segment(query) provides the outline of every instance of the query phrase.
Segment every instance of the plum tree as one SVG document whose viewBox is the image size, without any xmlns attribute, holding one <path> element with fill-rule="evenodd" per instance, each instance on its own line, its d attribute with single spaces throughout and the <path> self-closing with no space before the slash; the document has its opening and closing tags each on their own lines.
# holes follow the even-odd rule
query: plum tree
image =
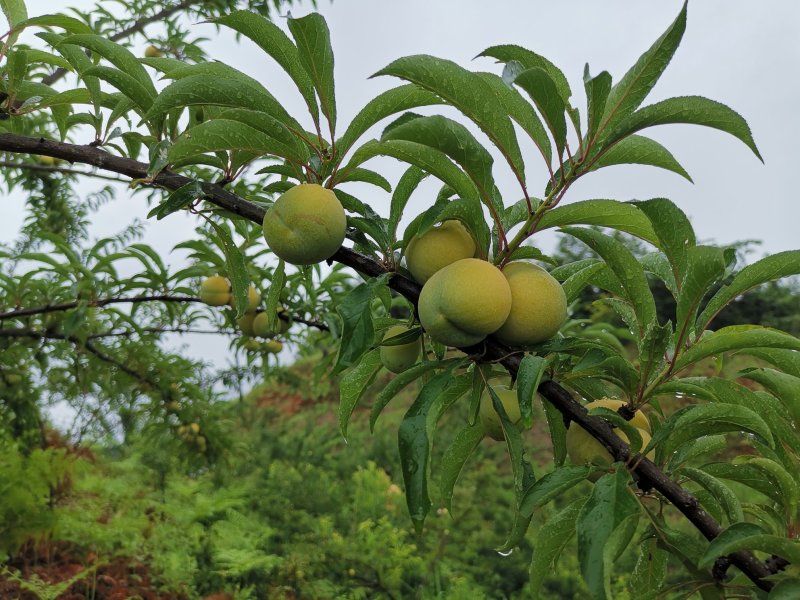
<svg viewBox="0 0 800 600">
<path fill-rule="evenodd" d="M 414 235 L 408 243 L 405 250 L 405 257 L 407 266 L 412 275 L 420 284 L 424 284 L 433 274 L 442 268 L 458 260 L 474 257 L 477 251 L 477 245 L 472 235 L 462 222 L 457 220 L 448 220 L 420 235 Z M 411 228 L 419 223 L 412 223 Z"/>
<path fill-rule="evenodd" d="M 518 261 L 506 265 L 502 271 L 508 282 L 511 290 L 512 300 L 510 314 L 500 329 L 493 334 L 500 341 L 511 346 L 527 346 L 548 340 L 556 334 L 567 318 L 567 305 L 566 296 L 559 282 L 541 267 L 532 263 Z"/>
<path fill-rule="evenodd" d="M 422 341 L 420 337 L 410 342 L 402 344 L 388 345 L 382 345 L 380 348 L 380 356 L 383 366 L 390 371 L 395 373 L 399 373 L 414 365 L 419 359 L 422 348 Z M 397 336 L 409 331 L 409 327 L 402 325 L 396 325 L 387 329 L 384 335 L 384 340 Z"/>
<path fill-rule="evenodd" d="M 211 306 L 223 306 L 229 303 L 231 298 L 231 288 L 230 283 L 227 278 L 217 275 L 206 278 L 202 283 L 199 292 L 199 298 L 205 303 Z"/>
<path fill-rule="evenodd" d="M 497 441 L 502 441 L 504 438 L 504 433 L 501 422 L 501 419 L 493 404 L 491 395 L 488 390 L 485 390 L 481 396 L 479 411 L 479 416 L 481 425 L 485 434 Z M 514 424 L 518 424 L 521 419 L 521 413 L 516 389 L 511 389 L 506 385 L 491 385 L 492 389 L 500 400 L 508 418 Z"/>
<path fill-rule="evenodd" d="M 473 258 L 465 258 L 457 261 L 436 272 L 423 286 L 419 301 L 419 315 L 422 326 L 432 339 L 448 346 L 463 347 L 474 345 L 501 327 L 510 313 L 512 300 L 510 288 L 506 279 L 498 268 L 488 262 Z"/>
<path fill-rule="evenodd" d="M 292 188 L 284 193 L 266 213 L 263 222 L 263 231 L 268 247 L 279 257 L 289 263 L 297 265 L 310 265 L 328 259 L 338 250 L 345 238 L 347 221 L 343 207 L 334 192 L 317 184 L 303 183 Z"/>
</svg>

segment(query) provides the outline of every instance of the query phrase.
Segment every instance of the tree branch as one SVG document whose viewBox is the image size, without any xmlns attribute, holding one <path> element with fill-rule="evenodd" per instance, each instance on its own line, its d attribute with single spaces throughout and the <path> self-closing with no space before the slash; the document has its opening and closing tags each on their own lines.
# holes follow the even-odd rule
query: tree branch
<svg viewBox="0 0 800 600">
<path fill-rule="evenodd" d="M 716 538 L 723 528 L 713 517 L 703 510 L 697 498 L 673 481 L 648 459 L 639 454 L 631 455 L 630 447 L 617 436 L 608 422 L 599 417 L 589 416 L 587 411 L 569 392 L 554 381 L 544 381 L 538 388 L 539 393 L 568 419 L 583 428 L 607 448 L 616 461 L 623 461 L 642 487 L 655 489 L 681 512 L 709 540 Z M 21 152 L 43 154 L 76 162 L 82 162 L 134 178 L 145 178 L 148 166 L 132 159 L 116 157 L 96 148 L 28 138 L 11 134 L 0 134 L 0 151 Z M 206 199 L 220 207 L 258 223 L 262 222 L 265 210 L 213 184 L 201 183 Z M 766 565 L 755 557 L 751 552 L 742 550 L 729 555 L 730 561 L 760 588 L 769 591 L 775 584 L 765 579 L 786 564 L 782 559 Z M 512 376 L 516 376 L 521 362 L 521 355 L 490 338 L 475 347 L 462 349 L 469 354 L 482 355 L 484 360 L 498 362 L 504 366 Z M 375 277 L 389 273 L 383 265 L 342 246 L 329 260 L 339 262 L 369 276 Z M 394 272 L 389 279 L 389 286 L 416 304 L 419 297 L 420 285 Z M 170 172 L 162 172 L 154 179 L 153 184 L 174 190 L 191 181 L 189 178 Z"/>
<path fill-rule="evenodd" d="M 5 161 L 0 161 L 0 167 L 5 168 L 16 168 L 34 171 L 48 172 L 52 173 L 54 172 L 72 174 L 85 176 L 120 183 L 129 183 L 125 179 L 84 171 L 69 168 L 41 165 L 23 162 Z"/>
<path fill-rule="evenodd" d="M 86 306 L 93 307 L 100 307 L 112 304 L 121 303 L 139 303 L 155 301 L 168 302 L 190 303 L 195 302 L 202 302 L 199 298 L 184 296 L 173 296 L 166 294 L 160 295 L 151 295 L 122 298 L 109 298 L 83 302 Z M 0 313 L 0 321 L 7 319 L 18 318 L 39 314 L 43 314 L 68 310 L 78 307 L 81 303 L 79 300 L 70 302 L 53 305 L 48 305 L 23 309 L 19 309 Z"/>
</svg>

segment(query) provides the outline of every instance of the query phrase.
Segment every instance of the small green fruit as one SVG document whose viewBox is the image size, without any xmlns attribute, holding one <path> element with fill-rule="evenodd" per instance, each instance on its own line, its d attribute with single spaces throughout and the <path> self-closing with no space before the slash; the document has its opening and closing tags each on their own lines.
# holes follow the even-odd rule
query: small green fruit
<svg viewBox="0 0 800 600">
<path fill-rule="evenodd" d="M 484 431 L 488 436 L 497 441 L 501 441 L 505 439 L 500 416 L 494 407 L 491 396 L 488 390 L 484 390 L 481 398 L 479 410 L 479 418 Z M 497 395 L 500 400 L 505 411 L 512 423 L 517 424 L 521 421 L 521 415 L 517 392 L 504 385 L 492 385 L 492 389 Z"/>
<path fill-rule="evenodd" d="M 297 265 L 309 265 L 323 261 L 331 257 L 339 248 L 344 240 L 347 226 L 346 216 L 343 208 L 333 191 L 316 184 L 300 184 L 290 189 L 282 195 L 266 213 L 263 223 L 264 236 L 269 247 L 276 255 L 289 263 Z"/>
<path fill-rule="evenodd" d="M 248 290 L 248 303 L 247 307 L 246 312 L 255 312 L 261 300 L 261 294 L 254 286 L 250 286 Z M 232 294 L 231 295 L 228 302 L 228 306 L 234 307 L 234 300 Z"/>
<path fill-rule="evenodd" d="M 149 45 L 144 52 L 144 56 L 148 58 L 157 58 L 163 56 L 162 51 L 157 47 L 153 45 Z"/>
<path fill-rule="evenodd" d="M 422 326 L 432 339 L 448 346 L 465 347 L 476 344 L 501 327 L 510 313 L 512 301 L 511 291 L 508 282 L 500 270 L 489 262 L 473 258 L 467 258 L 455 262 L 436 272 L 424 285 L 419 298 L 419 315 Z"/>
<path fill-rule="evenodd" d="M 380 356 L 383 366 L 394 373 L 400 373 L 414 365 L 418 361 L 422 348 L 422 342 L 421 337 L 411 342 L 399 345 L 383 346 L 380 347 Z M 388 339 L 409 331 L 409 328 L 403 325 L 397 325 L 391 327 L 385 332 L 384 339 Z"/>
<path fill-rule="evenodd" d="M 224 277 L 217 275 L 208 278 L 202 283 L 200 288 L 199 297 L 203 302 L 211 306 L 224 306 L 230 301 L 230 282 Z"/>
<path fill-rule="evenodd" d="M 255 336 L 254 325 L 254 321 L 256 316 L 255 313 L 247 313 L 241 317 L 237 320 L 237 324 L 242 332 L 246 335 L 251 336 Z"/>
<path fill-rule="evenodd" d="M 420 284 L 424 284 L 435 272 L 458 260 L 474 257 L 477 250 L 477 246 L 473 237 L 465 226 L 459 220 L 447 220 L 440 225 L 432 228 L 421 235 L 415 235 L 409 242 L 405 250 L 405 257 L 408 268 L 413 276 Z"/>
</svg>

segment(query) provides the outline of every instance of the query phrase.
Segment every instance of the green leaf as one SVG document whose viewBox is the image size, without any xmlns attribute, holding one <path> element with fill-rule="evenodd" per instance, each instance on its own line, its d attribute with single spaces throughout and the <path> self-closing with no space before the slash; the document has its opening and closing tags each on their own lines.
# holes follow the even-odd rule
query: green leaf
<svg viewBox="0 0 800 600">
<path fill-rule="evenodd" d="M 344 134 L 337 142 L 337 150 L 343 154 L 371 127 L 383 119 L 393 114 L 422 106 L 441 104 L 442 100 L 436 95 L 413 84 L 407 84 L 389 90 L 379 95 L 367 103 L 353 119 Z"/>
<path fill-rule="evenodd" d="M 770 447 L 774 446 L 773 437 L 769 427 L 757 413 L 747 407 L 727 404 L 714 403 L 708 404 L 694 405 L 683 411 L 673 414 L 668 421 L 671 432 L 668 437 L 661 442 L 661 449 L 667 457 L 676 449 L 683 444 L 706 435 L 712 435 L 721 433 L 746 431 L 761 437 Z M 654 437 L 653 444 L 658 443 L 660 429 Z M 666 422 L 661 428 L 667 427 Z"/>
<path fill-rule="evenodd" d="M 380 71 L 375 75 L 392 75 L 412 82 L 438 95 L 451 104 L 476 123 L 498 148 L 508 162 L 520 182 L 524 184 L 524 163 L 513 126 L 506 113 L 501 107 L 489 101 L 494 94 L 491 86 L 480 76 L 461 67 L 454 62 L 426 55 L 417 55 L 398 59 Z"/>
<path fill-rule="evenodd" d="M 427 117 L 419 117 L 393 128 L 383 136 L 382 140 L 403 140 L 428 146 L 443 153 L 463 168 L 478 189 L 481 197 L 487 204 L 491 201 L 495 187 L 492 171 L 493 160 L 490 154 L 464 126 L 448 118 L 439 115 Z"/>
<path fill-rule="evenodd" d="M 726 265 L 722 249 L 711 246 L 695 246 L 688 249 L 686 253 L 687 262 L 685 274 L 680 284 L 681 288 L 677 297 L 675 347 L 682 347 L 691 337 L 694 331 L 694 324 L 701 303 L 711 288 L 724 274 Z"/>
<path fill-rule="evenodd" d="M 27 11 L 24 0 L 0 0 L 0 7 L 8 22 L 10 28 L 13 29 L 23 23 L 27 18 Z M 14 31 L 5 42 L 9 47 L 14 45 L 19 33 Z"/>
<path fill-rule="evenodd" d="M 338 180 L 337 184 L 348 182 L 362 182 L 374 185 L 388 192 L 393 191 L 390 182 L 384 177 L 378 173 L 368 169 L 355 167 L 357 168 L 350 169 L 344 177 Z"/>
<path fill-rule="evenodd" d="M 666 575 L 669 556 L 668 552 L 659 547 L 657 538 L 653 537 L 639 544 L 639 553 L 637 561 L 628 583 L 628 590 L 631 596 L 631 600 L 657 600 Z"/>
<path fill-rule="evenodd" d="M 222 226 L 208 219 L 209 223 L 221 240 L 228 276 L 231 282 L 232 291 L 237 319 L 245 314 L 248 304 L 248 293 L 250 281 L 245 256 L 234 242 L 229 231 L 226 226 Z"/>
<path fill-rule="evenodd" d="M 543 215 L 537 229 L 539 231 L 554 227 L 579 224 L 607 227 L 625 232 L 657 245 L 658 239 L 648 218 L 633 204 L 614 200 L 599 199 L 574 202 L 548 210 Z"/>
<path fill-rule="evenodd" d="M 549 129 L 555 143 L 558 155 L 562 155 L 565 145 L 567 129 L 565 115 L 565 103 L 558 90 L 555 83 L 545 70 L 541 68 L 533 68 L 522 72 L 515 78 L 514 83 L 526 91 L 533 100 Z"/>
<path fill-rule="evenodd" d="M 800 350 L 800 340 L 786 333 L 771 329 L 754 326 L 741 325 L 726 327 L 705 335 L 695 344 L 679 356 L 674 365 L 673 372 L 677 372 L 685 367 L 709 356 L 734 350 L 754 348 L 779 348 Z"/>
<path fill-rule="evenodd" d="M 488 48 L 479 54 L 478 57 L 492 57 L 503 63 L 518 62 L 524 70 L 539 68 L 545 71 L 553 81 L 564 104 L 568 104 L 572 93 L 567 79 L 563 72 L 550 61 L 544 57 L 528 49 L 515 45 L 499 45 Z"/>
<path fill-rule="evenodd" d="M 542 398 L 543 406 L 553 448 L 553 458 L 556 466 L 560 466 L 564 464 L 567 455 L 566 446 L 566 433 L 567 429 L 562 414 L 554 405 Z"/>
<path fill-rule="evenodd" d="M 552 162 L 552 148 L 546 131 L 538 115 L 529 102 L 525 100 L 519 92 L 510 86 L 500 77 L 492 73 L 477 72 L 476 74 L 484 80 L 493 95 L 492 100 L 504 109 L 508 116 L 520 126 L 528 135 L 540 151 L 547 164 Z"/>
<path fill-rule="evenodd" d="M 420 380 L 423 375 L 432 369 L 442 367 L 442 363 L 435 361 L 426 361 L 414 365 L 396 376 L 385 386 L 381 389 L 376 398 L 371 410 L 370 421 L 370 431 L 374 433 L 374 428 L 378 418 L 388 403 L 404 388 L 413 382 Z"/>
<path fill-rule="evenodd" d="M 146 116 L 147 121 L 175 109 L 198 105 L 224 106 L 234 108 L 243 108 L 266 113 L 291 129 L 296 130 L 302 129 L 273 96 L 264 88 L 239 79 L 227 78 L 210 78 L 206 75 L 194 75 L 173 82 L 160 92 Z"/>
<path fill-rule="evenodd" d="M 615 556 L 610 556 L 606 549 L 606 544 L 613 541 L 613 546 L 621 546 L 623 540 L 614 539 L 615 532 L 632 533 L 627 526 L 628 518 L 637 516 L 640 510 L 639 504 L 629 488 L 630 476 L 624 465 L 618 465 L 615 473 L 603 476 L 596 483 L 589 499 L 583 507 L 577 520 L 578 546 L 578 557 L 583 578 L 592 597 L 601 599 L 612 598 L 609 584 Z"/>
<path fill-rule="evenodd" d="M 393 193 L 390 206 L 389 229 L 390 236 L 394 242 L 397 238 L 397 228 L 402 217 L 405 208 L 412 194 L 427 174 L 421 169 L 415 166 L 410 166 L 404 173 L 398 182 Z"/>
<path fill-rule="evenodd" d="M 64 37 L 60 43 L 65 44 L 80 46 L 98 54 L 113 64 L 118 69 L 138 82 L 151 99 L 155 98 L 158 94 L 155 87 L 146 71 L 135 55 L 126 48 L 117 44 L 104 36 L 92 34 L 75 34 Z"/>
<path fill-rule="evenodd" d="M 604 167 L 625 164 L 635 164 L 653 166 L 677 173 L 689 181 L 694 181 L 669 151 L 661 144 L 647 137 L 636 135 L 630 135 L 617 142 L 601 155 L 597 161 L 593 162 L 586 172 L 594 171 Z"/>
<path fill-rule="evenodd" d="M 211 152 L 232 150 L 252 152 L 262 155 L 269 155 L 287 158 L 296 156 L 294 149 L 285 146 L 273 138 L 241 122 L 228 119 L 214 119 L 195 126 L 179 137 L 171 147 L 169 153 L 169 162 L 174 163 L 201 154 Z"/>
<path fill-rule="evenodd" d="M 585 499 L 581 498 L 570 504 L 543 524 L 539 529 L 535 538 L 533 556 L 530 568 L 529 587 L 531 598 L 538 598 L 545 578 L 554 572 L 559 557 L 564 549 L 569 543 L 575 532 L 576 521 L 582 509 Z"/>
<path fill-rule="evenodd" d="M 95 66 L 83 71 L 82 76 L 91 77 L 96 77 L 108 83 L 134 102 L 143 112 L 147 112 L 151 107 L 153 102 L 154 96 L 133 77 L 120 70 L 104 66 Z"/>
<path fill-rule="evenodd" d="M 787 522 L 791 522 L 796 517 L 798 502 L 800 499 L 800 487 L 794 477 L 780 464 L 776 461 L 767 458 L 755 456 L 740 457 L 740 462 L 756 468 L 763 472 L 767 478 L 774 482 L 775 486 L 779 491 L 780 503 L 784 508 L 784 512 Z"/>
<path fill-rule="evenodd" d="M 334 80 L 334 57 L 331 45 L 329 30 L 324 18 L 319 13 L 312 13 L 304 17 L 295 19 L 290 17 L 287 22 L 298 49 L 300 61 L 311 79 L 317 92 L 322 110 L 328 121 L 331 131 L 335 131 L 336 119 L 336 110 Z"/>
<path fill-rule="evenodd" d="M 765 368 L 751 368 L 740 373 L 740 377 L 756 381 L 762 385 L 780 400 L 789 411 L 796 424 L 800 424 L 800 378 L 773 369 Z"/>
<path fill-rule="evenodd" d="M 800 579 L 794 578 L 779 581 L 776 585 L 769 593 L 768 600 L 796 600 L 796 598 L 800 597 Z"/>
<path fill-rule="evenodd" d="M 521 359 L 517 374 L 517 393 L 523 425 L 527 428 L 532 427 L 533 419 L 532 402 L 537 389 L 540 382 L 545 373 L 547 362 L 543 357 L 527 354 Z"/>
<path fill-rule="evenodd" d="M 800 562 L 800 542 L 772 535 L 764 534 L 762 529 L 758 526 L 750 523 L 735 523 L 726 529 L 711 541 L 706 551 L 698 563 L 698 568 L 705 569 L 712 565 L 717 558 L 730 554 L 738 550 L 762 551 L 771 554 L 776 554 L 795 564 Z"/>
<path fill-rule="evenodd" d="M 568 227 L 562 230 L 581 240 L 600 255 L 618 278 L 625 292 L 625 297 L 631 304 L 635 313 L 639 329 L 639 337 L 643 337 L 648 327 L 656 322 L 656 312 L 655 303 L 644 270 L 638 261 L 623 243 L 609 236 L 593 230 Z"/>
<path fill-rule="evenodd" d="M 367 349 L 372 345 L 374 338 L 374 331 L 371 313 L 371 304 L 373 296 L 373 287 L 379 284 L 375 281 L 363 283 L 356 287 L 337 305 L 336 309 L 342 320 L 343 328 L 337 362 L 333 372 L 335 374 L 354 364 Z"/>
<path fill-rule="evenodd" d="M 747 266 L 737 273 L 728 285 L 721 288 L 710 300 L 698 319 L 698 330 L 702 331 L 725 306 L 742 294 L 764 283 L 793 275 L 800 274 L 800 250 L 791 250 L 770 255 Z"/>
<path fill-rule="evenodd" d="M 619 123 L 638 108 L 654 86 L 670 61 L 682 38 L 686 24 L 686 3 L 678 16 L 663 35 L 646 51 L 620 80 L 610 90 L 599 129 L 601 140 L 605 137 L 606 132 L 613 132 Z"/>
<path fill-rule="evenodd" d="M 217 18 L 212 21 L 227 26 L 242 34 L 254 42 L 278 63 L 294 82 L 303 98 L 315 123 L 319 124 L 318 108 L 314 88 L 314 84 L 304 66 L 297 48 L 283 31 L 276 25 L 267 19 L 250 11 L 241 10 Z"/>
<path fill-rule="evenodd" d="M 455 190 L 461 198 L 467 198 L 479 199 L 479 194 L 475 186 L 468 176 L 453 163 L 444 153 L 422 144 L 399 140 L 392 140 L 383 142 L 371 141 L 360 147 L 353 155 L 352 160 L 340 171 L 345 174 L 352 168 L 375 156 L 390 156 L 416 166 L 435 176 Z"/>
<path fill-rule="evenodd" d="M 285 263 L 283 259 L 279 259 L 278 264 L 273 272 L 270 285 L 267 291 L 265 302 L 265 310 L 268 317 L 268 321 L 267 326 L 270 331 L 277 331 L 278 308 L 280 301 L 286 282 Z"/>
<path fill-rule="evenodd" d="M 155 216 L 159 221 L 169 215 L 182 209 L 199 198 L 203 197 L 204 193 L 198 181 L 193 180 L 174 191 L 170 194 L 166 200 L 155 207 L 147 214 L 148 218 Z"/>
<path fill-rule="evenodd" d="M 427 417 L 429 411 L 438 397 L 452 381 L 452 368 L 437 374 L 424 385 L 416 399 L 405 415 L 399 427 L 398 434 L 400 457 L 409 513 L 416 530 L 420 532 L 431 505 L 428 490 L 428 478 L 431 444 L 428 434 Z"/>
<path fill-rule="evenodd" d="M 663 198 L 657 198 L 632 203 L 648 217 L 657 237 L 657 245 L 662 251 L 668 260 L 672 270 L 676 284 L 680 284 L 683 280 L 685 272 L 689 249 L 696 245 L 695 233 L 689 220 L 683 211 L 670 200 Z"/>
<path fill-rule="evenodd" d="M 612 85 L 612 80 L 611 76 L 607 71 L 603 71 L 593 78 L 590 76 L 588 63 L 585 65 L 583 78 L 587 101 L 587 125 L 586 140 L 592 140 L 596 133 L 606 106 L 607 99 Z"/>
<path fill-rule="evenodd" d="M 753 139 L 751 131 L 744 118 L 726 105 L 700 96 L 687 96 L 668 99 L 642 108 L 619 123 L 607 142 L 609 144 L 638 131 L 652 126 L 675 123 L 700 125 L 716 129 L 730 134 L 745 143 L 763 163 L 763 160 Z"/>
<path fill-rule="evenodd" d="M 587 466 L 562 466 L 544 476 L 527 489 L 520 504 L 520 512 L 525 516 L 532 516 L 537 508 L 545 505 L 573 487 L 586 480 L 587 476 L 592 472 L 592 468 Z"/>
<path fill-rule="evenodd" d="M 747 349 L 745 353 L 761 359 L 771 364 L 780 370 L 794 377 L 800 378 L 800 353 L 795 350 L 773 349 Z"/>
<path fill-rule="evenodd" d="M 696 482 L 710 493 L 723 509 L 727 516 L 729 523 L 733 523 L 743 521 L 744 517 L 741 504 L 733 491 L 718 479 L 699 469 L 688 467 L 682 467 L 679 472 L 681 474 Z"/>
<path fill-rule="evenodd" d="M 307 162 L 310 152 L 309 147 L 302 143 L 300 139 L 282 123 L 266 113 L 244 109 L 222 109 L 215 118 L 237 121 L 255 129 L 264 134 L 273 140 L 272 144 L 281 151 L 281 156 L 300 164 Z M 196 125 L 191 131 L 196 131 Z"/>
<path fill-rule="evenodd" d="M 359 361 L 342 375 L 339 386 L 340 390 L 340 399 L 338 411 L 340 430 L 346 439 L 348 425 L 352 412 L 382 366 L 379 349 L 375 349 L 362 355 Z"/>
<path fill-rule="evenodd" d="M 454 487 L 467 460 L 484 437 L 484 433 L 480 423 L 466 426 L 458 432 L 450 445 L 444 453 L 439 471 L 441 493 L 444 504 L 448 511 L 452 513 L 452 499 Z"/>
<path fill-rule="evenodd" d="M 734 481 L 759 492 L 767 497 L 777 503 L 781 502 L 780 490 L 772 479 L 765 476 L 764 472 L 756 467 L 746 463 L 738 464 L 732 464 L 728 462 L 721 462 L 719 463 L 709 463 L 702 466 L 702 470 L 717 478 Z"/>
<path fill-rule="evenodd" d="M 87 33 L 91 34 L 93 31 L 91 27 L 78 19 L 61 14 L 49 14 L 30 18 L 16 23 L 15 28 L 21 31 L 22 29 L 33 26 L 44 27 L 58 27 L 63 29 L 70 33 Z M 2 4 L 8 0 L 2 0 L 0 4 Z M 15 0 L 10 0 L 12 4 Z M 22 4 L 21 0 L 18 1 Z"/>
</svg>

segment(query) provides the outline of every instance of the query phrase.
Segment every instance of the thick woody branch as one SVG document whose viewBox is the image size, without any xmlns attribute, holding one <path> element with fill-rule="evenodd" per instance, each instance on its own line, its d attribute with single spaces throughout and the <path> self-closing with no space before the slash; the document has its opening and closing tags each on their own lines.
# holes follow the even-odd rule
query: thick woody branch
<svg viewBox="0 0 800 600">
<path fill-rule="evenodd" d="M 639 454 L 632 455 L 630 447 L 617 436 L 608 422 L 599 417 L 589 416 L 587 410 L 564 388 L 554 381 L 545 381 L 539 387 L 538 392 L 562 413 L 565 418 L 583 428 L 607 448 L 615 460 L 624 462 L 643 488 L 655 489 L 672 504 L 709 540 L 718 536 L 724 528 L 702 508 L 697 498 L 674 482 L 651 461 Z M 23 152 L 46 155 L 89 164 L 135 178 L 145 178 L 147 165 L 131 159 L 114 157 L 97 148 L 76 146 L 44 140 L 34 140 L 11 134 L 0 134 L 0 151 Z M 787 564 L 781 559 L 766 565 L 748 551 L 738 551 L 729 555 L 729 560 L 760 588 L 768 591 L 775 585 L 765 579 Z M 207 200 L 221 207 L 258 223 L 263 220 L 265 210 L 213 184 L 203 183 L 202 187 Z M 481 355 L 483 360 L 497 362 L 503 365 L 513 377 L 517 375 L 522 355 L 489 338 L 483 344 L 462 350 L 473 355 Z M 383 265 L 342 246 L 330 259 L 350 267 L 368 276 L 376 277 L 390 273 Z M 397 274 L 390 274 L 389 286 L 416 304 L 421 286 Z M 189 182 L 189 178 L 164 171 L 152 183 L 170 189 L 176 189 Z"/>
</svg>

